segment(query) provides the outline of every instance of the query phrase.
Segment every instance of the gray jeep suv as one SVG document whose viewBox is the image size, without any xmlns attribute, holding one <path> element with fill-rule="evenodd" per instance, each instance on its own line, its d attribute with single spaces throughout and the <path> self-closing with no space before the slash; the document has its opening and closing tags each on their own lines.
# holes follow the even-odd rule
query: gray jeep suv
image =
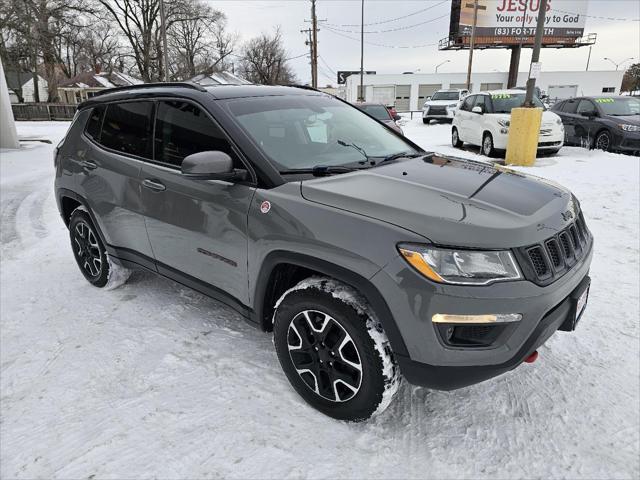
<svg viewBox="0 0 640 480">
<path fill-rule="evenodd" d="M 575 196 L 560 186 L 496 166 L 429 153 L 353 106 L 326 94 L 305 88 L 238 85 L 204 87 L 193 84 L 149 84 L 109 90 L 82 104 L 65 138 L 57 148 L 55 191 L 60 213 L 70 232 L 71 249 L 85 278 L 98 288 L 122 283 L 132 269 L 150 270 L 226 303 L 263 331 L 272 331 L 278 359 L 293 388 L 313 407 L 337 419 L 362 420 L 386 409 L 398 387 L 401 375 L 412 384 L 448 390 L 480 382 L 535 359 L 538 347 L 557 330 L 573 331 L 586 303 L 593 241 Z"/>
</svg>

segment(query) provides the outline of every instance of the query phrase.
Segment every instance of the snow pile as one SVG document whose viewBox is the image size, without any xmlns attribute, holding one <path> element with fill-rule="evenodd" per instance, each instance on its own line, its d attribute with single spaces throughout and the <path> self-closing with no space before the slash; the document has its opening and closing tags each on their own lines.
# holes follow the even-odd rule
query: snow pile
<svg viewBox="0 0 640 480">
<path fill-rule="evenodd" d="M 438 392 L 402 384 L 388 409 L 368 423 L 352 424 L 335 421 L 313 410 L 291 389 L 279 365 L 269 336 L 245 324 L 236 312 L 187 288 L 152 275 L 135 272 L 124 286 L 107 292 L 90 286 L 76 266 L 66 230 L 58 214 L 53 196 L 53 148 L 66 130 L 68 123 L 18 123 L 18 135 L 50 137 L 53 145 L 33 144 L 18 151 L 0 151 L 0 478 L 470 478 L 639 478 L 640 470 L 639 219 L 639 158 L 565 147 L 558 156 L 539 159 L 535 167 L 523 170 L 568 186 L 578 197 L 595 240 L 590 301 L 575 333 L 557 333 L 540 350 L 540 360 L 486 382 L 452 392 Z M 429 150 L 478 159 L 477 149 L 459 150 L 449 147 L 449 125 L 423 125 L 419 117 L 403 125 L 407 136 Z"/>
</svg>

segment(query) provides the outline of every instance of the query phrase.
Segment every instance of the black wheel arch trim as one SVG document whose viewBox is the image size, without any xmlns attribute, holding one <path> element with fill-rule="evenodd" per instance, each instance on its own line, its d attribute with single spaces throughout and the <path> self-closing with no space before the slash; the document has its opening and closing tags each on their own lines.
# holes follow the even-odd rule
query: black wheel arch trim
<svg viewBox="0 0 640 480">
<path fill-rule="evenodd" d="M 265 318 L 266 306 L 264 300 L 267 292 L 269 280 L 274 269 L 280 264 L 288 264 L 316 271 L 322 274 L 343 282 L 358 290 L 367 300 L 376 313 L 389 339 L 393 352 L 402 355 L 408 355 L 408 351 L 394 318 L 384 298 L 370 280 L 348 269 L 319 258 L 299 253 L 277 250 L 269 253 L 262 262 L 253 292 L 253 308 L 254 322 L 258 323 L 263 330 L 267 330 L 272 318 Z"/>
</svg>

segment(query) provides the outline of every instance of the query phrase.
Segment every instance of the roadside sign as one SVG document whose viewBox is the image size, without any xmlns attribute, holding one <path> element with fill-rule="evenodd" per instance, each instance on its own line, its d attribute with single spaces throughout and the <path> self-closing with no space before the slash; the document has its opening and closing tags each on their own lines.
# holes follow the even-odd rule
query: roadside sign
<svg viewBox="0 0 640 480">
<path fill-rule="evenodd" d="M 348 77 L 352 75 L 358 75 L 360 74 L 360 70 L 356 70 L 354 71 L 338 71 L 337 74 L 337 83 L 340 84 L 345 84 Z M 375 75 L 377 71 L 365 71 L 364 73 L 368 75 Z"/>
<path fill-rule="evenodd" d="M 529 78 L 534 79 L 538 79 L 540 78 L 541 68 L 541 62 L 535 62 L 531 63 L 530 68 Z"/>
</svg>

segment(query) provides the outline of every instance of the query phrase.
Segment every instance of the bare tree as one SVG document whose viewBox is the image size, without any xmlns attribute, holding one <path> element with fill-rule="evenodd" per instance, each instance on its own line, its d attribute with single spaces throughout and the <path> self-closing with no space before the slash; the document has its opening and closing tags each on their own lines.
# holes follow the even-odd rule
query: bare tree
<svg viewBox="0 0 640 480">
<path fill-rule="evenodd" d="M 281 33 L 279 27 L 275 31 L 273 35 L 269 35 L 264 33 L 259 36 L 248 41 L 243 48 L 243 56 L 240 62 L 240 73 L 248 80 L 254 83 L 273 85 L 280 84 L 291 84 L 297 81 L 295 76 L 287 61 L 287 54 L 283 46 Z"/>
</svg>

